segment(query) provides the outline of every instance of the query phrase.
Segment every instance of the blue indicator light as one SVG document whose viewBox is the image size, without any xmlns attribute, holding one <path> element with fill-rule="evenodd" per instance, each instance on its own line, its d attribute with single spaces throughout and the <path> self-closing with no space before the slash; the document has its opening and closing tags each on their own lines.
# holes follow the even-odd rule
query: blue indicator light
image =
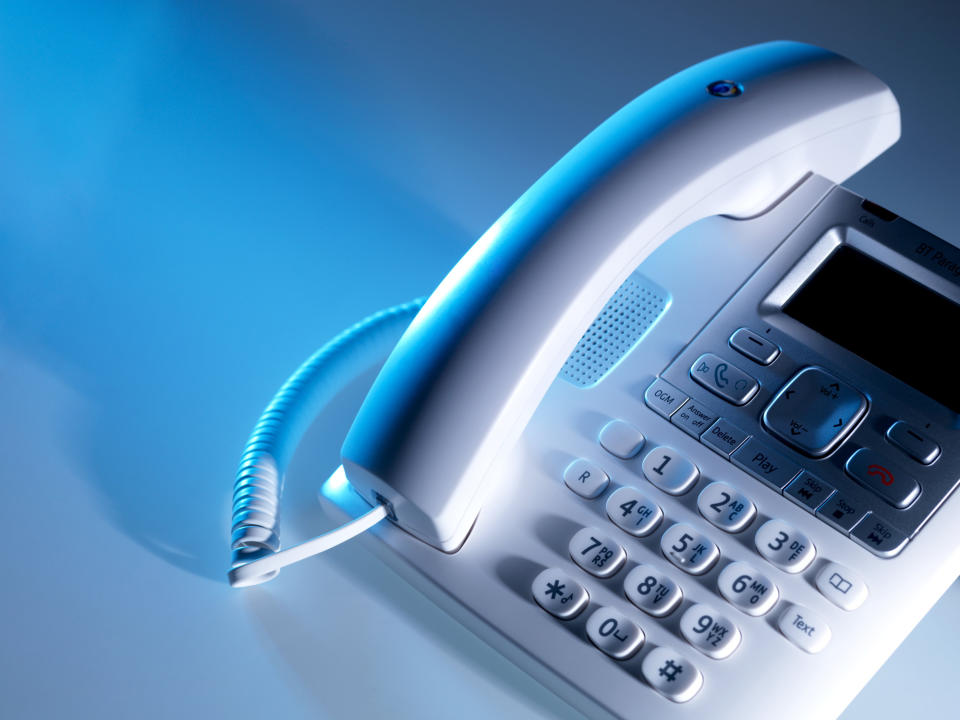
<svg viewBox="0 0 960 720">
<path fill-rule="evenodd" d="M 710 83 L 707 87 L 709 93 L 717 97 L 727 98 L 736 97 L 743 93 L 743 85 L 739 82 L 723 80 Z"/>
</svg>

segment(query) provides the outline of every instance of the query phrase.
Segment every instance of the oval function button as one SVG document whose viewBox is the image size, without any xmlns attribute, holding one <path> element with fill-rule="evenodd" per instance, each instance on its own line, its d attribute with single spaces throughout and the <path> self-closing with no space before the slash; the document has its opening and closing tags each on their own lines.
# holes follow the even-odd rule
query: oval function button
<svg viewBox="0 0 960 720">
<path fill-rule="evenodd" d="M 677 607 L 682 599 L 682 592 L 679 586 L 670 578 L 652 566 L 641 564 L 635 567 L 629 572 L 624 581 L 624 591 L 629 600 L 640 609 L 654 617 L 662 617 L 667 615 Z"/>
<path fill-rule="evenodd" d="M 920 495 L 920 486 L 907 472 L 892 464 L 877 452 L 862 447 L 851 455 L 845 465 L 846 472 L 860 484 L 874 492 L 891 505 L 899 509 L 906 508 Z"/>
<path fill-rule="evenodd" d="M 569 488 L 582 497 L 589 499 L 595 498 L 603 492 L 609 483 L 609 477 L 602 469 L 583 459 L 578 459 L 571 463 L 564 472 L 564 481 Z"/>
<path fill-rule="evenodd" d="M 746 328 L 740 328 L 732 334 L 728 341 L 730 346 L 746 357 L 762 365 L 769 365 L 780 355 L 780 347 L 753 331 Z"/>
<path fill-rule="evenodd" d="M 542 608 L 556 617 L 563 620 L 571 619 L 580 613 L 588 604 L 589 596 L 585 588 L 574 580 L 562 570 L 557 568 L 548 568 L 539 573 L 532 583 L 532 593 L 535 600 Z"/>
<path fill-rule="evenodd" d="M 641 629 L 623 614 L 610 607 L 600 607 L 591 614 L 586 623 L 586 630 L 589 638 L 598 648 L 611 657 L 618 660 L 626 660 L 633 656 L 644 643 L 645 637 Z"/>
<path fill-rule="evenodd" d="M 778 627 L 782 634 L 798 647 L 807 652 L 812 654 L 820 652 L 828 643 L 831 637 L 831 632 L 826 622 L 812 611 L 801 606 L 792 604 L 787 606 L 778 621 Z"/>
<path fill-rule="evenodd" d="M 569 551 L 572 558 L 581 568 L 598 577 L 604 578 L 612 576 L 622 567 L 626 560 L 626 552 L 617 542 L 595 528 L 583 528 L 572 537 L 569 543 Z"/>
<path fill-rule="evenodd" d="M 782 519 L 771 519 L 762 525 L 757 531 L 755 537 L 755 544 L 758 551 L 768 561 L 782 570 L 789 573 L 800 573 L 808 567 L 816 555 L 815 547 L 807 536 Z"/>
<path fill-rule="evenodd" d="M 661 551 L 674 565 L 688 573 L 698 575 L 705 573 L 716 563 L 720 556 L 719 548 L 708 538 L 689 525 L 685 524 L 675 524 L 666 531 L 661 538 L 660 543 Z"/>
<path fill-rule="evenodd" d="M 831 562 L 825 565 L 816 576 L 816 585 L 822 595 L 839 607 L 847 611 L 852 611 L 858 609 L 868 597 L 868 590 L 864 581 L 853 571 L 839 564 Z"/>
<path fill-rule="evenodd" d="M 732 533 L 740 532 L 748 526 L 756 515 L 756 507 L 747 497 L 728 484 L 718 481 L 708 485 L 701 491 L 697 501 L 697 505 L 701 515 L 715 526 L 727 532 Z"/>
<path fill-rule="evenodd" d="M 599 435 L 598 441 L 603 448 L 615 456 L 622 459 L 630 459 L 637 455 L 642 448 L 645 441 L 643 434 L 635 427 L 621 420 L 612 420 L 603 427 Z"/>
<path fill-rule="evenodd" d="M 686 640 L 694 647 L 711 658 L 722 659 L 730 656 L 739 646 L 741 639 L 741 633 L 735 624 L 710 606 L 705 604 L 694 604 L 686 610 L 680 619 L 680 630 Z"/>
<path fill-rule="evenodd" d="M 642 537 L 651 533 L 659 524 L 664 516 L 660 507 L 637 489 L 629 486 L 623 486 L 609 496 L 606 502 L 606 512 L 611 521 L 628 533 L 637 537 Z"/>
<path fill-rule="evenodd" d="M 922 464 L 927 465 L 932 463 L 939 457 L 941 450 L 940 446 L 933 440 L 925 435 L 918 429 L 902 421 L 895 421 L 886 432 L 887 440 L 898 447 L 913 459 Z"/>
<path fill-rule="evenodd" d="M 720 574 L 718 578 L 718 588 L 722 596 L 735 607 L 747 614 L 753 616 L 763 615 L 770 611 L 779 597 L 779 592 L 777 586 L 765 576 L 747 563 L 741 562 L 734 562 L 727 566 Z"/>
<path fill-rule="evenodd" d="M 712 353 L 707 353 L 700 356 L 692 365 L 689 372 L 692 379 L 719 397 L 735 405 L 743 405 L 753 398 L 759 389 L 759 384 L 757 380 L 736 366 Z"/>
<path fill-rule="evenodd" d="M 699 478 L 699 470 L 696 465 L 674 449 L 669 447 L 661 446 L 653 449 L 645 457 L 642 463 L 642 470 L 645 477 L 655 486 L 671 495 L 679 495 L 689 491 Z"/>
<path fill-rule="evenodd" d="M 697 694 L 703 685 L 703 677 L 697 668 L 685 657 L 665 646 L 654 648 L 644 659 L 641 665 L 641 673 L 650 686 L 670 700 L 679 703 L 687 702 Z"/>
</svg>

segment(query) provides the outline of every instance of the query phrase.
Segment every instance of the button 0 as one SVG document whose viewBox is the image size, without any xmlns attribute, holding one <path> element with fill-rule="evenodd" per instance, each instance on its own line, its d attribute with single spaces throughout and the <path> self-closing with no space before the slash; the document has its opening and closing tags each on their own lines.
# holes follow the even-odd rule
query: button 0
<svg viewBox="0 0 960 720">
<path fill-rule="evenodd" d="M 898 447 L 917 462 L 925 465 L 933 463 L 940 455 L 941 449 L 938 444 L 915 428 L 902 421 L 895 421 L 886 432 L 887 440 Z"/>
<path fill-rule="evenodd" d="M 645 639 L 643 631 L 627 617 L 613 608 L 607 607 L 600 607 L 591 614 L 586 624 L 587 635 L 598 648 L 611 657 L 618 660 L 626 660 L 633 656 L 643 644 Z"/>
<path fill-rule="evenodd" d="M 855 452 L 847 461 L 845 466 L 846 472 L 860 484 L 876 493 L 891 505 L 899 509 L 909 506 L 920 495 L 920 486 L 905 471 L 894 465 L 874 451 L 863 448 Z"/>
<path fill-rule="evenodd" d="M 712 353 L 707 353 L 700 356 L 693 364 L 690 369 L 691 378 L 717 396 L 736 405 L 744 405 L 755 396 L 759 388 L 759 383 L 753 377 L 734 365 Z"/>
<path fill-rule="evenodd" d="M 753 331 L 746 328 L 739 328 L 729 339 L 730 346 L 734 349 L 755 362 L 764 365 L 770 365 L 780 354 L 780 347 Z"/>
<path fill-rule="evenodd" d="M 763 412 L 762 421 L 765 428 L 783 442 L 812 457 L 821 457 L 831 452 L 854 427 L 864 415 L 867 409 L 867 398 L 856 389 L 819 368 L 807 367 L 802 370 L 783 387 Z"/>
</svg>

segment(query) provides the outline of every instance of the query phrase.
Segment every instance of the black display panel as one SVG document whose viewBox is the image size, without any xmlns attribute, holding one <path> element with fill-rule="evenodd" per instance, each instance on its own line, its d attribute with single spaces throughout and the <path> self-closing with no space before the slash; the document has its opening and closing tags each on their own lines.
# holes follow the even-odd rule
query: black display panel
<svg viewBox="0 0 960 720">
<path fill-rule="evenodd" d="M 817 271 L 784 306 L 783 312 L 954 411 L 960 413 L 960 371 L 956 368 L 957 333 L 960 328 L 960 306 L 902 274 L 843 244 L 823 263 Z"/>
</svg>

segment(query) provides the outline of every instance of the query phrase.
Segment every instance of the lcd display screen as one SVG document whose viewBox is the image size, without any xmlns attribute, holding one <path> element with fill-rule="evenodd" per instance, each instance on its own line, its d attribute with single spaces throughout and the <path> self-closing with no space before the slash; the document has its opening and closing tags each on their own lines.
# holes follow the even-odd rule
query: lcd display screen
<svg viewBox="0 0 960 720">
<path fill-rule="evenodd" d="M 955 412 L 960 413 L 960 376 L 955 367 L 957 330 L 960 326 L 960 306 L 899 272 L 846 245 L 841 245 L 783 307 L 784 313 L 892 375 Z"/>
</svg>

